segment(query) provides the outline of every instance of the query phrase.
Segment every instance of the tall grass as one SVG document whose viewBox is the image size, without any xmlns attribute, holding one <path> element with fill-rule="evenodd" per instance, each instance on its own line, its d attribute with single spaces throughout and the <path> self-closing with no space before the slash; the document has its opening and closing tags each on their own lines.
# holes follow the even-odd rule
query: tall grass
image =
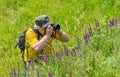
<svg viewBox="0 0 120 77">
<path fill-rule="evenodd" d="M 65 31 L 68 35 L 70 39 L 70 41 L 65 44 L 57 42 L 59 41 L 54 41 L 54 46 L 56 51 L 56 55 L 54 55 L 49 59 L 47 64 L 39 65 L 38 69 L 32 70 L 28 70 L 26 76 L 41 77 L 47 77 L 45 76 L 52 77 L 50 76 L 57 77 L 90 77 L 118 77 L 120 76 L 119 65 L 120 61 L 119 59 L 120 43 L 119 39 L 120 39 L 120 7 L 120 1 L 118 0 L 94 0 L 90 1 L 86 0 L 63 0 L 65 1 L 57 0 L 44 0 L 46 1 L 40 0 L 7 0 L 0 0 L 0 33 L 0 76 L 10 77 L 17 76 L 24 76 L 24 73 L 22 65 L 22 61 L 21 56 L 19 52 L 19 49 L 14 49 L 14 47 L 17 41 L 19 36 L 22 32 L 35 24 L 34 19 L 35 17 L 43 14 L 47 14 L 52 21 L 61 25 L 61 30 Z"/>
</svg>

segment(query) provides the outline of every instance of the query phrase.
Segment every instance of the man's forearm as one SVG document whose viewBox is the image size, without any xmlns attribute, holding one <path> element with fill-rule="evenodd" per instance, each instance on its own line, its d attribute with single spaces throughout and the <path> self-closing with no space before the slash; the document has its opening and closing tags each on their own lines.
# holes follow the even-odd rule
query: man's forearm
<svg viewBox="0 0 120 77">
<path fill-rule="evenodd" d="M 44 37 L 43 35 L 43 38 L 33 46 L 33 50 L 36 52 L 40 52 L 46 45 L 50 37 L 49 35 L 45 35 Z"/>
<path fill-rule="evenodd" d="M 61 38 L 61 41 L 64 42 L 68 42 L 69 40 L 69 39 L 65 32 L 64 32 L 60 30 L 57 31 Z"/>
</svg>

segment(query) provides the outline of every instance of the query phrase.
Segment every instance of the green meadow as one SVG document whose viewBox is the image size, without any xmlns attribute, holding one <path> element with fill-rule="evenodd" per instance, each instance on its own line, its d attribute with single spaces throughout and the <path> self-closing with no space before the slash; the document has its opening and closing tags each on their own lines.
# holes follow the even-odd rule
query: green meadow
<svg viewBox="0 0 120 77">
<path fill-rule="evenodd" d="M 120 0 L 0 0 L 0 55 L 0 77 L 120 77 Z M 48 15 L 49 19 L 52 21 L 56 24 L 60 24 L 61 30 L 65 31 L 68 35 L 69 39 L 69 43 L 62 43 L 56 40 L 53 41 L 53 45 L 55 52 L 50 58 L 44 61 L 40 65 L 30 69 L 26 71 L 24 71 L 22 58 L 21 55 L 19 47 L 15 49 L 15 46 L 18 40 L 20 35 L 27 29 L 34 25 L 35 25 L 35 17 L 39 16 L 40 15 Z"/>
</svg>

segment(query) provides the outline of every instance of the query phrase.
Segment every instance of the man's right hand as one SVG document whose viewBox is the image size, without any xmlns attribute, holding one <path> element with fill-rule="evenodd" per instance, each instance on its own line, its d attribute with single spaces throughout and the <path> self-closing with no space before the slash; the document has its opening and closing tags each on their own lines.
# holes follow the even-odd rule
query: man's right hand
<svg viewBox="0 0 120 77">
<path fill-rule="evenodd" d="M 46 30 L 46 35 L 51 36 L 53 32 L 53 27 L 50 25 L 49 25 Z"/>
</svg>

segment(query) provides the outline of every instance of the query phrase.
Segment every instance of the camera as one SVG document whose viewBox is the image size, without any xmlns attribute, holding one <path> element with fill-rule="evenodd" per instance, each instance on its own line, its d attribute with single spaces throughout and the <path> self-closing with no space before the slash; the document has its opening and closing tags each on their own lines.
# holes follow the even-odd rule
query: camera
<svg viewBox="0 0 120 77">
<path fill-rule="evenodd" d="M 56 24 L 51 24 L 51 26 L 52 26 L 54 30 L 60 30 L 60 25 L 58 24 L 54 25 Z"/>
</svg>

